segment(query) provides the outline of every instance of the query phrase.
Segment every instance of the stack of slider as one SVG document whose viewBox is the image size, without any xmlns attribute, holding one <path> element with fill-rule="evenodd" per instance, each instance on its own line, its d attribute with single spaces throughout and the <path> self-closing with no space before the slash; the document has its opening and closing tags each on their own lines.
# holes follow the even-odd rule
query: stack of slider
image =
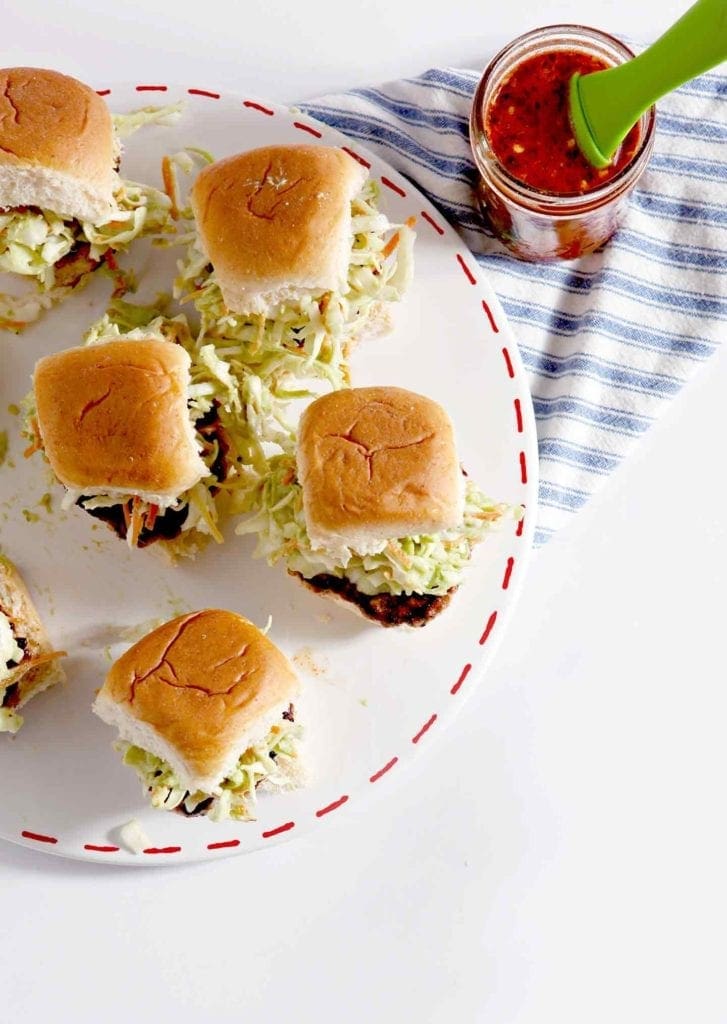
<svg viewBox="0 0 727 1024">
<path fill-rule="evenodd" d="M 385 627 L 426 625 L 446 608 L 465 575 L 474 547 L 504 514 L 461 470 L 451 418 L 433 399 L 396 387 L 349 388 L 348 357 L 352 343 L 388 322 L 388 306 L 400 299 L 412 276 L 412 224 L 393 225 L 377 208 L 377 185 L 347 152 L 323 146 L 270 146 L 208 164 L 194 181 L 189 208 L 178 211 L 174 182 L 168 199 L 121 181 L 117 172 L 119 147 L 106 106 L 87 86 L 54 72 L 9 70 L 0 105 L 0 184 L 0 268 L 37 281 L 39 309 L 82 284 L 91 272 L 143 231 L 163 229 L 170 215 L 189 219 L 188 250 L 175 283 L 176 298 L 193 303 L 199 327 L 159 309 L 115 301 L 81 344 L 39 359 L 25 413 L 30 451 L 41 451 L 71 504 L 107 524 L 134 549 L 156 544 L 174 555 L 195 553 L 209 537 L 222 541 L 221 519 L 242 510 L 253 512 L 236 531 L 257 535 L 257 554 L 284 566 L 304 586 Z M 146 634 L 113 664 L 92 708 L 119 732 L 117 748 L 139 777 L 153 807 L 216 819 L 253 819 L 258 788 L 283 789 L 300 783 L 298 680 L 283 653 L 248 620 L 229 610 L 207 609 L 182 615 Z M 21 582 L 0 564 L 0 732 L 18 728 L 17 707 L 63 675 Z M 286 418 L 294 400 L 309 401 L 324 386 L 330 391 L 308 404 L 296 426 Z M 50 124 L 50 111 L 61 96 L 61 114 Z"/>
<path fill-rule="evenodd" d="M 290 382 L 324 367 L 331 386 L 342 386 L 348 374 L 342 348 L 380 314 L 384 304 L 398 296 L 410 271 L 413 233 L 405 224 L 396 230 L 371 205 L 374 188 L 362 167 L 342 150 L 305 146 L 260 149 L 207 166 L 193 183 L 192 196 L 201 247 L 216 263 L 208 268 L 195 300 L 203 314 L 200 332 L 193 338 L 185 318 L 160 316 L 161 310 L 115 301 L 106 316 L 87 331 L 87 346 L 96 350 L 70 349 L 39 361 L 26 411 L 31 450 L 43 450 L 57 479 L 67 488 L 65 507 L 74 503 L 104 521 L 134 548 L 160 541 L 171 555 L 195 554 L 206 537 L 221 541 L 220 517 L 251 506 L 254 481 L 267 475 L 265 443 L 290 454 L 294 448 L 294 428 L 286 416 Z M 181 345 L 185 352 L 158 354 L 169 339 Z M 231 315 L 230 310 L 253 310 L 245 316 Z M 134 417 L 121 415 L 130 409 L 139 410 Z"/>
<path fill-rule="evenodd" d="M 71 77 L 49 70 L 30 68 L 0 69 L 0 273 L 12 274 L 16 283 L 29 283 L 32 288 L 14 288 L 12 293 L 0 294 L 0 329 L 19 331 L 53 304 L 83 286 L 94 271 L 105 265 L 113 271 L 119 293 L 127 286 L 117 267 L 113 254 L 125 250 L 136 237 L 163 232 L 168 224 L 170 204 L 167 197 L 153 188 L 124 180 L 118 174 L 121 145 L 106 104 L 91 88 Z"/>
</svg>

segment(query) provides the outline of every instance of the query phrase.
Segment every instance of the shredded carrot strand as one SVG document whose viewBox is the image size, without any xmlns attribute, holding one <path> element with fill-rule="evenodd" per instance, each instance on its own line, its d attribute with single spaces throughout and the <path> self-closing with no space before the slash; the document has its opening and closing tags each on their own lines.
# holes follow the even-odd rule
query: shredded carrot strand
<svg viewBox="0 0 727 1024">
<path fill-rule="evenodd" d="M 397 231 L 389 240 L 384 247 L 382 251 L 382 255 L 385 259 L 392 254 L 398 246 L 400 239 L 400 233 Z"/>
<path fill-rule="evenodd" d="M 148 530 L 152 530 L 154 526 L 159 510 L 159 506 L 155 504 L 151 504 L 149 507 L 145 517 L 145 528 Z"/>
<path fill-rule="evenodd" d="M 170 199 L 171 203 L 170 214 L 173 220 L 178 220 L 179 216 L 179 198 L 176 180 L 171 161 L 169 157 L 165 155 L 162 159 L 162 177 L 164 186 L 164 190 Z"/>
<path fill-rule="evenodd" d="M 385 259 L 392 254 L 400 243 L 400 233 L 398 230 L 389 240 L 384 247 L 382 251 L 382 255 Z M 416 223 L 416 216 L 410 216 L 405 222 L 405 224 L 408 228 L 413 229 Z"/>
<path fill-rule="evenodd" d="M 24 458 L 29 458 L 37 451 L 42 451 L 42 443 L 36 418 L 32 418 L 29 422 L 33 437 L 31 444 L 24 450 L 23 454 Z"/>
<path fill-rule="evenodd" d="M 42 664 L 67 656 L 67 651 L 53 651 L 33 656 L 26 660 L 21 661 L 19 666 L 25 669 L 34 668 Z"/>
<path fill-rule="evenodd" d="M 139 498 L 135 496 L 132 501 L 131 520 L 131 525 L 130 546 L 134 549 L 137 545 L 139 536 L 142 528 L 143 518 L 141 507 L 141 502 Z"/>
</svg>

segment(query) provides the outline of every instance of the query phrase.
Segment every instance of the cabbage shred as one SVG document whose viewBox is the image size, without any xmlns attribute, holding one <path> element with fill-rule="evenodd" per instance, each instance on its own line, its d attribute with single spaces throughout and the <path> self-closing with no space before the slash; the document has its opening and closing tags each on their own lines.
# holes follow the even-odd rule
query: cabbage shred
<svg viewBox="0 0 727 1024">
<path fill-rule="evenodd" d="M 135 133 L 139 129 L 150 125 L 157 124 L 169 126 L 177 124 L 181 118 L 184 107 L 184 100 L 176 103 L 163 106 L 148 106 L 137 109 L 126 114 L 113 114 L 112 119 L 116 135 L 119 140 L 126 138 Z"/>
<path fill-rule="evenodd" d="M 18 732 L 24 723 L 24 718 L 12 709 L 0 707 L 0 733 L 5 732 L 13 734 Z"/>
</svg>

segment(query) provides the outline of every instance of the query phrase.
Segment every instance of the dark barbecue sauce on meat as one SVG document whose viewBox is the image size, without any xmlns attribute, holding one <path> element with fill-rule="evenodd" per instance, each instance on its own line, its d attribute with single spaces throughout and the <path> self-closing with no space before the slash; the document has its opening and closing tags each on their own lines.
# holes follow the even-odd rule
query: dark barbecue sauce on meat
<svg viewBox="0 0 727 1024">
<path fill-rule="evenodd" d="M 186 817 L 189 817 L 205 815 L 208 811 L 213 801 L 214 797 L 208 797 L 196 805 L 192 810 L 187 810 L 183 801 L 174 810 Z"/>
<path fill-rule="evenodd" d="M 7 687 L 4 693 L 3 698 L 0 702 L 0 707 L 12 709 L 17 706 L 20 701 L 20 696 L 19 683 L 16 682 Z M 25 652 L 27 645 L 27 638 L 16 638 L 17 645 Z M 10 661 L 5 664 L 7 669 L 15 668 L 20 663 L 15 661 Z"/>
<path fill-rule="evenodd" d="M 374 595 L 363 594 L 350 580 L 329 574 L 319 574 L 309 579 L 305 578 L 299 573 L 290 573 L 303 580 L 306 585 L 318 593 L 331 593 L 355 605 L 368 618 L 386 627 L 402 625 L 417 627 L 424 626 L 446 607 L 457 588 L 453 587 L 444 595 L 413 594 L 409 595 L 378 594 Z"/>
<path fill-rule="evenodd" d="M 228 471 L 228 462 L 229 444 L 219 419 L 218 408 L 216 402 L 208 413 L 195 424 L 196 429 L 209 444 L 217 443 L 217 454 L 209 472 L 219 481 L 224 480 Z M 185 504 L 180 510 L 171 508 L 159 513 L 151 529 L 142 528 L 136 546 L 142 548 L 159 540 L 174 540 L 182 533 L 189 509 Z M 126 538 L 127 524 L 123 505 L 116 504 L 111 506 L 90 509 L 84 508 L 87 513 L 104 522 L 122 539 Z M 75 503 L 81 507 L 87 496 L 81 496 Z"/>
<path fill-rule="evenodd" d="M 19 648 L 23 651 L 25 651 L 27 647 L 27 639 L 23 637 L 15 637 L 15 642 Z M 20 663 L 16 661 L 12 660 L 8 662 L 7 661 L 6 666 L 8 669 L 16 667 Z"/>
<path fill-rule="evenodd" d="M 229 455 L 230 445 L 219 418 L 218 403 L 214 402 L 212 407 L 207 414 L 196 422 L 195 427 L 198 433 L 210 444 L 217 443 L 217 455 L 210 467 L 210 472 L 218 481 L 222 481 L 226 478 L 229 468 Z M 216 493 L 215 488 L 211 488 L 212 493 Z"/>
<path fill-rule="evenodd" d="M 158 515 L 152 529 L 142 528 L 136 546 L 142 548 L 160 539 L 173 540 L 182 532 L 183 526 L 188 514 L 188 505 L 178 510 L 170 509 Z M 122 539 L 126 538 L 127 528 L 124 513 L 124 506 L 117 504 L 112 506 L 89 509 L 84 509 L 88 514 L 104 522 Z M 77 500 L 77 504 L 82 506 L 83 496 Z"/>
<path fill-rule="evenodd" d="M 14 708 L 20 703 L 20 696 L 19 683 L 16 682 L 7 687 L 1 707 L 10 709 Z"/>
</svg>

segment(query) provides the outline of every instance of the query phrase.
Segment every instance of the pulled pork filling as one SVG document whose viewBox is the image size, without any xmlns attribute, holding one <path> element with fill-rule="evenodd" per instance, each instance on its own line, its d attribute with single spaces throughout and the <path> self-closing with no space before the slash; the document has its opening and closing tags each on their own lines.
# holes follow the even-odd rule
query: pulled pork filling
<svg viewBox="0 0 727 1024">
<path fill-rule="evenodd" d="M 283 712 L 280 724 L 273 725 L 263 741 L 245 750 L 240 756 L 234 768 L 221 782 L 211 794 L 199 791 L 192 792 L 181 785 L 174 771 L 166 761 L 140 747 L 121 740 L 116 746 L 123 758 L 124 763 L 133 767 L 149 794 L 152 806 L 160 809 L 176 811 L 187 816 L 205 815 L 216 821 L 231 819 L 244 821 L 253 820 L 257 788 L 262 785 L 269 788 L 282 789 L 289 787 L 296 770 L 297 751 L 300 729 L 294 722 L 294 709 L 292 704 Z"/>
<path fill-rule="evenodd" d="M 77 242 L 69 252 L 54 264 L 55 280 L 56 286 L 62 288 L 73 288 L 77 286 L 83 277 L 95 271 L 107 258 L 111 250 L 107 250 L 96 259 L 91 257 L 91 247 L 88 243 Z"/>
</svg>

